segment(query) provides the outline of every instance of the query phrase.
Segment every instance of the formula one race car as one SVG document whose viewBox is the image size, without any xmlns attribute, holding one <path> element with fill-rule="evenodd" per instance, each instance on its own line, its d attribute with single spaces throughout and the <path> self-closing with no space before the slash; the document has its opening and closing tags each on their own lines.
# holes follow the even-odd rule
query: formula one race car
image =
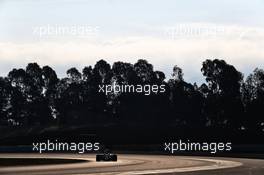
<svg viewBox="0 0 264 175">
<path fill-rule="evenodd" d="M 116 162 L 117 160 L 117 155 L 115 154 L 110 153 L 110 152 L 109 150 L 105 150 L 103 154 L 97 154 L 96 157 L 96 161 L 98 162 L 102 161 L 100 162 L 110 162 L 108 161 L 112 162 Z"/>
</svg>

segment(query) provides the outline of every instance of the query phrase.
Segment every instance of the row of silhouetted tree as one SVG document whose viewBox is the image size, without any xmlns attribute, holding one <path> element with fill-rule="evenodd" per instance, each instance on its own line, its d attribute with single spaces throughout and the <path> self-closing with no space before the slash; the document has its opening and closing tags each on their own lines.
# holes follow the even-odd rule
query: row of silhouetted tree
<svg viewBox="0 0 264 175">
<path fill-rule="evenodd" d="M 39 125 L 43 126 L 56 125 L 97 125 L 109 123 L 114 123 L 136 125 L 160 125 L 176 127 L 199 128 L 209 127 L 224 128 L 230 128 L 238 130 L 256 130 L 263 131 L 264 127 L 264 71 L 261 69 L 256 69 L 246 78 L 233 66 L 228 64 L 222 60 L 215 59 L 203 61 L 201 72 L 205 78 L 206 82 L 200 86 L 186 82 L 184 78 L 182 69 L 175 65 L 170 76 L 166 80 L 164 72 L 154 70 L 152 65 L 145 60 L 139 60 L 134 64 L 122 62 L 115 62 L 112 66 L 103 60 L 98 61 L 93 67 L 89 66 L 83 68 L 82 72 L 74 68 L 67 69 L 67 77 L 63 78 L 58 78 L 55 71 L 49 66 L 40 67 L 37 63 L 29 63 L 25 69 L 14 69 L 10 71 L 6 77 L 0 77 L 0 126 L 18 126 L 29 127 Z M 152 94 L 147 96 L 143 94 L 131 93 L 113 93 L 106 95 L 97 91 L 100 84 L 111 84 L 114 82 L 117 84 L 141 85 L 150 84 L 165 85 L 166 89 L 165 93 Z"/>
</svg>

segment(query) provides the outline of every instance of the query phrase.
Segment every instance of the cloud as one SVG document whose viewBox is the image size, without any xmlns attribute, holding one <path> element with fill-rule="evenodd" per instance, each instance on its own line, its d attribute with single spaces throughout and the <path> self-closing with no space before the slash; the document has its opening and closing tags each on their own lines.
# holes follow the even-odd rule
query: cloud
<svg viewBox="0 0 264 175">
<path fill-rule="evenodd" d="M 197 81 L 201 81 L 201 75 L 200 70 L 202 61 L 206 59 L 223 59 L 235 66 L 243 72 L 247 73 L 255 67 L 264 65 L 264 54 L 263 50 L 264 42 L 264 33 L 262 29 L 252 28 L 224 28 L 224 33 L 219 33 L 219 35 L 211 35 L 189 36 L 178 36 L 174 37 L 166 36 L 166 29 L 164 29 L 164 35 L 156 36 L 136 36 L 118 37 L 105 39 L 95 39 L 59 40 L 44 40 L 20 43 L 18 42 L 0 42 L 0 61 L 1 65 L 7 65 L 11 68 L 16 67 L 21 67 L 21 65 L 25 65 L 29 62 L 37 62 L 41 65 L 51 65 L 57 70 L 66 72 L 67 68 L 74 66 L 81 68 L 87 65 L 94 65 L 100 59 L 104 59 L 111 63 L 118 61 L 124 61 L 134 63 L 139 59 L 146 59 L 153 64 L 155 68 L 164 71 L 168 77 L 174 64 L 183 68 L 186 80 Z M 0 72 L 1 75 L 5 75 L 8 72 Z M 61 76 L 64 72 L 59 72 Z"/>
</svg>

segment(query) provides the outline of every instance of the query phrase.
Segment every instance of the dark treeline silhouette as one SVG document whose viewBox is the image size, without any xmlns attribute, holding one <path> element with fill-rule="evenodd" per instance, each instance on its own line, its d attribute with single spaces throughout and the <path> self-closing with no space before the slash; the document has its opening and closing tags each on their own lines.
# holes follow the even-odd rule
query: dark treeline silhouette
<svg viewBox="0 0 264 175">
<path fill-rule="evenodd" d="M 102 59 L 93 66 L 83 67 L 82 73 L 74 67 L 67 70 L 67 78 L 58 78 L 55 71 L 49 66 L 40 67 L 37 63 L 29 63 L 25 69 L 12 69 L 6 77 L 0 77 L 0 127 L 2 136 L 7 136 L 13 131 L 24 129 L 24 133 L 37 132 L 33 128 L 38 128 L 39 133 L 50 128 L 59 128 L 55 132 L 72 128 L 84 128 L 85 132 L 92 130 L 98 135 L 106 135 L 124 139 L 132 135 L 138 140 L 140 135 L 144 139 L 163 140 L 182 137 L 197 139 L 204 138 L 232 139 L 240 142 L 249 141 L 254 137 L 263 136 L 264 126 L 264 71 L 257 68 L 246 78 L 233 66 L 222 60 L 204 60 L 201 70 L 206 82 L 200 86 L 186 82 L 181 68 L 177 66 L 173 67 L 171 79 L 166 80 L 164 72 L 155 71 L 152 65 L 145 60 L 139 60 L 134 64 L 122 62 L 115 62 L 112 66 Z M 119 85 L 130 84 L 128 85 L 164 84 L 167 92 L 147 95 L 136 93 L 112 93 L 107 95 L 98 91 L 101 84 L 111 84 L 114 82 Z"/>
</svg>

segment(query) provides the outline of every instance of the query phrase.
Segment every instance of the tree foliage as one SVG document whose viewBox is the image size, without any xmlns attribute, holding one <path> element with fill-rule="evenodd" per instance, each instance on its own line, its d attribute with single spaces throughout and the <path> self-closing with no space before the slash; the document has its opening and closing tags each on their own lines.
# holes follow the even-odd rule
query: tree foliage
<svg viewBox="0 0 264 175">
<path fill-rule="evenodd" d="M 162 72 L 154 69 L 152 64 L 145 60 L 141 59 L 134 64 L 122 62 L 114 62 L 112 66 L 104 60 L 100 60 L 93 66 L 85 66 L 81 72 L 74 67 L 67 70 L 67 77 L 58 78 L 56 72 L 49 66 L 40 67 L 37 63 L 29 63 L 25 69 L 14 69 L 9 72 L 7 77 L 0 77 L 0 126 L 28 126 L 58 124 L 61 125 L 67 124 L 72 125 L 115 123 L 120 123 L 150 125 L 160 125 L 161 123 L 165 126 L 195 128 L 204 128 L 208 127 L 225 128 L 239 130 L 242 128 L 250 130 L 264 130 L 263 108 L 264 104 L 264 71 L 261 69 L 256 69 L 244 81 L 243 76 L 235 67 L 227 63 L 223 60 L 207 60 L 203 62 L 201 71 L 205 78 L 206 82 L 200 85 L 189 83 L 184 80 L 183 75 L 183 71 L 179 66 L 174 66 L 172 71 L 171 78 L 166 79 L 165 74 Z M 164 85 L 166 89 L 165 93 L 151 94 L 147 96 L 143 94 L 121 93 L 111 93 L 107 95 L 99 92 L 99 85 L 113 84 L 114 83 L 120 85 L 152 84 L 160 85 Z"/>
</svg>

